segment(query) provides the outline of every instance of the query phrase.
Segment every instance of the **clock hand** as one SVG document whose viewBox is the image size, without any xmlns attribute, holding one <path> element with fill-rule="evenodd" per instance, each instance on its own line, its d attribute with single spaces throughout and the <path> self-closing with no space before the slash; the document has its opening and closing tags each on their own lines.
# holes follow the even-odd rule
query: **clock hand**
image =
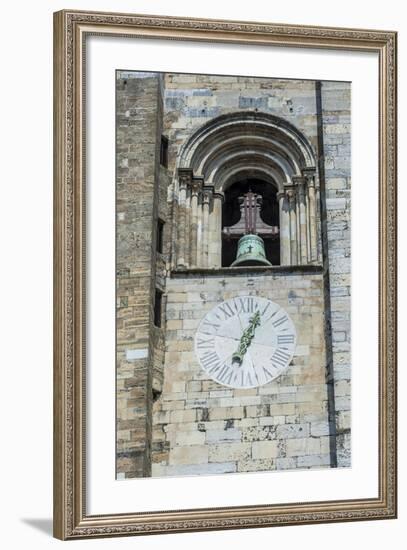
<svg viewBox="0 0 407 550">
<path fill-rule="evenodd" d="M 255 329 L 260 325 L 260 313 L 258 310 L 252 317 L 249 322 L 248 327 L 244 331 L 240 339 L 240 342 L 238 348 L 232 357 L 232 362 L 242 363 L 244 355 L 246 354 L 247 350 L 251 343 L 255 333 Z"/>
</svg>

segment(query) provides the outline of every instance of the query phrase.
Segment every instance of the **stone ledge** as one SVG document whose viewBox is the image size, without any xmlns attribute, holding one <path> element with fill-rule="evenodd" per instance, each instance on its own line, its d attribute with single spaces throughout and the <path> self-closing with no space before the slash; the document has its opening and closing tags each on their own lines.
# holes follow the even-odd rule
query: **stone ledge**
<svg viewBox="0 0 407 550">
<path fill-rule="evenodd" d="M 257 274 L 273 274 L 294 275 L 298 274 L 323 273 L 323 266 L 319 264 L 313 265 L 273 266 L 240 266 L 232 267 L 210 268 L 189 268 L 182 269 L 178 268 L 171 271 L 170 275 L 172 278 L 200 276 L 215 276 L 236 275 L 236 276 L 248 274 L 256 275 Z"/>
</svg>

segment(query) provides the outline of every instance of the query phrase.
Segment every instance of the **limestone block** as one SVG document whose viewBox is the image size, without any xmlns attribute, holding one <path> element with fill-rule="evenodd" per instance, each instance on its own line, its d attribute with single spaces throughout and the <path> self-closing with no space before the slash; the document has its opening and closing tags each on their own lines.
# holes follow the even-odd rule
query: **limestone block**
<svg viewBox="0 0 407 550">
<path fill-rule="evenodd" d="M 325 421 L 321 422 L 312 422 L 311 425 L 311 436 L 316 437 L 324 436 L 328 436 L 330 433 L 329 425 L 328 421 Z"/>
<path fill-rule="evenodd" d="M 236 462 L 228 462 L 226 463 L 191 464 L 183 465 L 169 465 L 169 466 L 158 464 L 153 464 L 152 469 L 152 477 L 173 476 L 205 475 L 232 473 L 237 471 Z"/>
<path fill-rule="evenodd" d="M 294 439 L 290 439 L 286 441 L 286 451 L 288 457 L 303 456 L 307 455 L 320 454 L 321 448 L 320 442 L 319 438 L 296 438 Z"/>
<path fill-rule="evenodd" d="M 264 425 L 259 426 L 249 427 L 243 430 L 242 437 L 242 441 L 249 441 L 253 442 L 257 441 L 272 440 L 277 438 L 276 432 L 277 430 L 276 426 Z"/>
<path fill-rule="evenodd" d="M 208 462 L 208 447 L 205 445 L 194 445 L 190 446 L 184 446 L 176 447 L 170 450 L 169 459 L 169 465 L 190 464 L 204 464 Z"/>
<path fill-rule="evenodd" d="M 197 431 L 180 431 L 176 433 L 175 442 L 176 445 L 184 446 L 197 445 L 203 445 L 205 442 L 205 433 Z"/>
<path fill-rule="evenodd" d="M 275 416 L 290 415 L 295 414 L 296 408 L 296 407 L 295 403 L 282 403 L 278 404 L 272 404 L 270 407 L 270 416 Z"/>
<path fill-rule="evenodd" d="M 301 438 L 308 437 L 310 432 L 309 424 L 286 424 L 277 426 L 276 435 L 278 439 L 282 439 Z"/>
<path fill-rule="evenodd" d="M 239 460 L 237 464 L 237 472 L 246 472 L 267 471 L 276 470 L 276 460 L 268 458 L 266 459 L 261 459 L 257 460 L 251 459 L 243 460 Z"/>
<path fill-rule="evenodd" d="M 209 462 L 226 462 L 242 460 L 248 459 L 250 457 L 251 449 L 251 443 L 232 442 L 234 443 L 224 443 L 216 445 L 211 445 L 206 449 L 209 449 Z"/>
<path fill-rule="evenodd" d="M 267 417 L 260 417 L 259 422 L 260 426 L 272 426 L 282 424 L 286 423 L 285 422 L 286 417 L 284 416 L 272 416 Z"/>
<path fill-rule="evenodd" d="M 340 431 L 350 430 L 351 426 L 351 416 L 350 411 L 338 411 L 336 416 L 336 420 L 337 430 Z"/>
<path fill-rule="evenodd" d="M 210 410 L 209 413 L 211 420 L 226 419 L 239 419 L 243 418 L 243 407 L 218 407 Z"/>
<path fill-rule="evenodd" d="M 275 463 L 277 471 L 278 470 L 282 470 L 295 469 L 297 466 L 297 459 L 295 458 L 289 457 L 291 458 L 276 458 Z"/>
<path fill-rule="evenodd" d="M 180 409 L 182 410 L 173 410 L 170 414 L 170 418 L 171 422 L 176 423 L 191 422 L 196 421 L 197 415 L 196 409 L 190 409 L 186 410 Z"/>
<path fill-rule="evenodd" d="M 322 467 L 329 467 L 331 462 L 329 454 L 323 454 L 319 455 L 298 456 L 297 461 L 298 468 Z"/>
<path fill-rule="evenodd" d="M 256 426 L 260 423 L 258 418 L 244 418 L 240 420 L 234 420 L 234 425 L 239 428 L 243 428 L 247 427 Z"/>
<path fill-rule="evenodd" d="M 242 438 L 242 434 L 240 430 L 235 428 L 230 429 L 216 430 L 208 430 L 206 433 L 206 443 L 211 444 L 215 443 L 215 444 L 227 441 L 240 441 Z"/>
<path fill-rule="evenodd" d="M 259 459 L 276 458 L 279 453 L 278 442 L 274 440 L 269 440 L 265 441 L 256 442 L 252 443 L 252 455 L 253 459 Z"/>
<path fill-rule="evenodd" d="M 337 411 L 349 411 L 351 403 L 350 396 L 340 396 L 335 399 L 335 406 Z"/>
</svg>

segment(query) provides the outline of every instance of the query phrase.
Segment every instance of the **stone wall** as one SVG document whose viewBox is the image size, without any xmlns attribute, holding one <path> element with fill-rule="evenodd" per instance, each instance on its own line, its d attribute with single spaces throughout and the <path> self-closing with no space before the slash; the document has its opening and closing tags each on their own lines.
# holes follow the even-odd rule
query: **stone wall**
<svg viewBox="0 0 407 550">
<path fill-rule="evenodd" d="M 117 192 L 116 207 L 117 217 L 116 264 L 117 310 L 117 473 L 118 477 L 132 477 L 147 476 L 151 474 L 150 448 L 151 444 L 152 381 L 153 365 L 160 362 L 159 350 L 163 361 L 163 335 L 152 326 L 156 278 L 156 249 L 155 245 L 159 187 L 159 151 L 161 131 L 160 112 L 162 108 L 161 77 L 157 75 L 134 79 L 119 73 L 117 81 L 117 163 L 116 186 Z M 153 357 L 157 348 L 157 358 Z"/>
<path fill-rule="evenodd" d="M 164 106 L 164 133 L 169 137 L 169 169 L 173 176 L 173 185 L 170 190 L 174 208 L 173 224 L 178 222 L 179 197 L 177 193 L 176 172 L 180 151 L 187 141 L 200 127 L 216 117 L 232 113 L 256 111 L 279 116 L 293 124 L 306 136 L 313 148 L 317 151 L 318 137 L 314 81 L 273 79 L 231 76 L 222 76 L 179 74 L 165 74 Z M 211 238 L 209 244 L 209 260 L 207 265 L 219 267 L 222 263 L 218 235 L 215 239 L 211 229 L 218 224 L 214 221 L 209 228 Z M 221 202 L 219 198 L 210 204 L 211 216 L 221 218 Z M 178 244 L 174 230 L 174 245 L 172 260 L 177 256 Z"/>
<path fill-rule="evenodd" d="M 333 385 L 335 408 L 335 417 L 338 467 L 346 467 L 351 465 L 351 366 L 350 346 L 351 328 L 351 237 L 350 232 L 351 210 L 351 88 L 350 83 L 332 82 L 321 82 L 321 91 L 323 164 L 322 168 L 325 190 L 322 200 L 326 210 L 324 231 L 327 248 L 327 270 L 329 281 L 331 347 L 332 359 L 330 381 Z"/>
<path fill-rule="evenodd" d="M 166 341 L 165 373 L 163 394 L 154 406 L 153 460 L 152 475 L 159 476 L 238 472 L 319 467 L 329 467 L 331 463 L 325 368 L 325 340 L 323 314 L 323 271 L 291 270 L 260 271 L 235 268 L 226 272 L 179 273 L 167 280 Z M 200 367 L 194 352 L 194 335 L 200 321 L 207 312 L 221 302 L 237 295 L 254 295 L 267 297 L 280 305 L 289 313 L 297 328 L 297 348 L 291 364 L 286 372 L 273 382 L 254 389 L 236 389 L 225 387 L 210 379 Z"/>
<path fill-rule="evenodd" d="M 350 83 L 343 83 L 219 76 L 120 72 L 117 83 L 117 473 L 119 478 L 295 468 L 350 466 Z M 257 111 L 272 114 L 289 121 L 304 134 L 317 155 L 316 191 L 319 201 L 318 226 L 322 235 L 323 265 L 310 268 L 270 269 L 267 273 L 220 270 L 171 272 L 177 252 L 180 223 L 177 164 L 182 147 L 198 128 L 215 117 L 240 111 Z M 250 293 L 268 297 L 287 309 L 296 324 L 299 345 L 294 361 L 285 374 L 270 384 L 256 389 L 237 390 L 224 387 L 208 379 L 199 366 L 193 350 L 193 336 L 201 318 L 216 304 L 232 295 Z M 163 290 L 164 326 L 158 329 L 153 322 L 155 288 Z M 158 164 L 161 132 L 169 138 L 168 170 Z M 165 221 L 163 254 L 156 252 L 157 217 Z M 220 238 L 211 233 L 209 253 L 212 259 L 219 257 Z"/>
<path fill-rule="evenodd" d="M 164 131 L 169 138 L 169 168 L 174 171 L 179 150 L 188 138 L 201 126 L 213 118 L 225 114 L 241 111 L 260 111 L 277 115 L 291 122 L 306 135 L 313 147 L 317 149 L 317 129 L 315 91 L 315 81 L 271 79 L 261 78 L 180 74 L 165 74 L 165 102 Z"/>
</svg>

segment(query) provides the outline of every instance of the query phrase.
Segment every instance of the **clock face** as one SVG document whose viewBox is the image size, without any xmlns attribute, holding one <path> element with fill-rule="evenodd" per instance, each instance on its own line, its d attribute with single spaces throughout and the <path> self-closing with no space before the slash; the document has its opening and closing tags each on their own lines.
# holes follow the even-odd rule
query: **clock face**
<svg viewBox="0 0 407 550">
<path fill-rule="evenodd" d="M 209 377 L 223 385 L 235 388 L 251 388 L 267 384 L 285 371 L 291 361 L 296 345 L 296 332 L 295 327 L 287 312 L 277 304 L 266 298 L 253 296 L 237 296 L 219 304 L 206 314 L 200 323 L 195 336 L 195 351 L 201 366 Z"/>
</svg>

